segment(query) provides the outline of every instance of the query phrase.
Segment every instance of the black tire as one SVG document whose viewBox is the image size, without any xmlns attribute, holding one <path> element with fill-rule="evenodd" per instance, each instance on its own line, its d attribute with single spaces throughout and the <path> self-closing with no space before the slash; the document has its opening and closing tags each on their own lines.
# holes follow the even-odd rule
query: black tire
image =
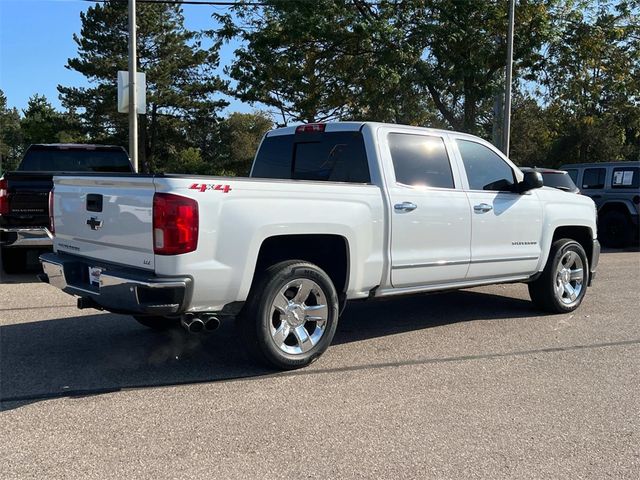
<svg viewBox="0 0 640 480">
<path fill-rule="evenodd" d="M 2 258 L 2 264 L 4 271 L 8 274 L 26 273 L 27 249 L 23 248 L 2 248 L 1 252 Z"/>
<path fill-rule="evenodd" d="M 329 276 L 315 264 L 297 260 L 291 260 L 278 263 L 268 268 L 253 285 L 246 303 L 236 321 L 242 340 L 251 356 L 262 363 L 279 369 L 290 370 L 307 366 L 321 356 L 331 343 L 337 327 L 339 314 L 339 302 L 335 288 Z M 281 296 L 293 310 L 287 314 L 278 305 L 277 296 Z M 326 320 L 306 320 L 313 317 L 307 314 L 315 305 L 318 309 L 320 319 L 326 316 Z M 303 299 L 302 285 L 311 286 L 308 295 Z M 280 336 L 280 346 L 277 341 L 277 332 L 282 329 L 287 331 Z M 315 336 L 317 343 L 312 343 Z"/>
<path fill-rule="evenodd" d="M 148 328 L 158 331 L 163 331 L 171 329 L 176 328 L 181 324 L 179 318 L 174 318 L 159 316 L 136 316 L 138 315 L 132 317 L 140 324 Z"/>
<path fill-rule="evenodd" d="M 567 313 L 576 309 L 581 303 L 586 292 L 589 276 L 589 266 L 586 254 L 582 246 L 576 241 L 569 239 L 559 239 L 552 244 L 547 262 L 541 276 L 528 284 L 529 293 L 532 301 L 536 306 L 546 311 L 554 313 Z M 577 278 L 571 281 L 573 271 L 577 277 L 579 268 L 583 274 L 580 282 Z M 576 268 L 572 270 L 570 260 L 574 258 L 575 254 L 579 260 L 573 264 Z M 575 299 L 568 293 L 572 290 L 575 295 Z M 571 288 L 563 287 L 568 283 Z M 559 270 L 570 270 L 568 273 Z"/>
<path fill-rule="evenodd" d="M 624 248 L 630 245 L 633 239 L 634 234 L 632 224 L 629 218 L 625 213 L 618 211 L 609 211 L 604 214 L 600 220 L 598 227 L 600 240 L 604 246 L 612 248 Z"/>
</svg>

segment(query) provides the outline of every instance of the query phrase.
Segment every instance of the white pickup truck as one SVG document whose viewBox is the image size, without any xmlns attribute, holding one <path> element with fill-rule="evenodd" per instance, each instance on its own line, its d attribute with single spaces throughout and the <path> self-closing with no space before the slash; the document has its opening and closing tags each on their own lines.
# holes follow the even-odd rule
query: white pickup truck
<svg viewBox="0 0 640 480">
<path fill-rule="evenodd" d="M 596 210 L 591 198 L 544 187 L 539 172 L 523 173 L 491 144 L 467 134 L 423 128 L 364 122 L 338 122 L 276 129 L 266 134 L 256 155 L 250 178 L 225 178 L 176 175 L 79 175 L 55 177 L 53 204 L 54 253 L 42 255 L 43 280 L 79 298 L 77 305 L 133 315 L 140 323 L 153 328 L 166 328 L 181 322 L 190 331 L 216 328 L 222 318 L 235 318 L 250 354 L 276 367 L 286 369 L 304 366 L 318 358 L 330 345 L 345 301 L 463 288 L 502 282 L 526 282 L 534 305 L 552 312 L 570 312 L 579 306 L 596 271 L 600 249 L 596 234 Z"/>
</svg>

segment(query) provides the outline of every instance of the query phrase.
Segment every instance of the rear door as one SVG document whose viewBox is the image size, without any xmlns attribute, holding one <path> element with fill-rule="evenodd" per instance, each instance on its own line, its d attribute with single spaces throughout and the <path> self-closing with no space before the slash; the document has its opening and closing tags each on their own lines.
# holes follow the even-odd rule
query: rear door
<svg viewBox="0 0 640 480">
<path fill-rule="evenodd" d="M 93 176 L 54 177 L 54 197 L 55 249 L 59 252 L 80 255 L 102 261 L 153 270 L 154 266 L 154 258 L 152 228 L 152 211 L 155 189 L 152 177 L 132 176 L 107 177 Z"/>
<path fill-rule="evenodd" d="M 417 286 L 464 280 L 470 261 L 470 213 L 468 200 L 461 186 L 458 172 L 452 166 L 447 145 L 447 135 L 441 132 L 428 133 L 423 130 L 381 128 L 378 134 L 391 204 L 391 284 L 396 288 Z"/>
<path fill-rule="evenodd" d="M 542 230 L 542 206 L 534 190 L 521 194 L 511 191 L 517 180 L 515 167 L 511 164 L 493 147 L 473 137 L 456 137 L 455 143 L 465 176 L 464 180 L 470 204 L 471 224 L 471 259 L 467 276 L 468 280 L 479 280 L 510 276 L 518 276 L 532 273 L 536 270 L 541 251 L 540 243 Z"/>
</svg>

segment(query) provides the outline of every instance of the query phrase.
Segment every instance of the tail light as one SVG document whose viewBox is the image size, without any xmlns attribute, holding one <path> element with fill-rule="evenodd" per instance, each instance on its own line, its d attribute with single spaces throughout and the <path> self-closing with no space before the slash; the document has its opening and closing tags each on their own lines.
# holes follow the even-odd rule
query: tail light
<svg viewBox="0 0 640 480">
<path fill-rule="evenodd" d="M 54 193 L 53 188 L 49 193 L 48 201 L 49 223 L 49 227 L 51 234 L 55 234 L 54 211 Z"/>
<path fill-rule="evenodd" d="M 5 215 L 9 213 L 8 189 L 8 183 L 6 179 L 0 179 L 0 215 Z"/>
<path fill-rule="evenodd" d="M 320 133 L 325 132 L 326 124 L 322 123 L 312 123 L 298 126 L 295 131 L 296 134 L 305 133 Z"/>
<path fill-rule="evenodd" d="M 187 253 L 196 250 L 197 246 L 199 227 L 198 205 L 196 201 L 189 198 L 171 194 L 161 193 L 155 193 L 153 201 L 153 231 L 154 253 L 160 255 L 175 255 Z"/>
</svg>

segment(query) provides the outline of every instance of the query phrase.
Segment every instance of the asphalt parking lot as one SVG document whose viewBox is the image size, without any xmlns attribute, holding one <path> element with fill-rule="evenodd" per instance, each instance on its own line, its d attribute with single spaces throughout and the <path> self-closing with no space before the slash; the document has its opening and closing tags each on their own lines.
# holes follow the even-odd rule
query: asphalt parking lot
<svg viewBox="0 0 640 480">
<path fill-rule="evenodd" d="M 245 357 L 230 324 L 207 336 L 190 336 L 180 331 L 155 334 L 125 316 L 76 309 L 74 299 L 26 275 L 10 277 L 0 287 L 0 394 L 2 401 L 0 449 L 0 478 L 259 478 L 376 478 L 589 478 L 640 479 L 640 252 L 603 252 L 597 280 L 580 309 L 572 314 L 549 316 L 531 308 L 525 285 L 501 285 L 456 292 L 350 305 L 342 319 L 333 345 L 320 360 L 307 369 L 281 374 L 255 367 Z"/>
</svg>

